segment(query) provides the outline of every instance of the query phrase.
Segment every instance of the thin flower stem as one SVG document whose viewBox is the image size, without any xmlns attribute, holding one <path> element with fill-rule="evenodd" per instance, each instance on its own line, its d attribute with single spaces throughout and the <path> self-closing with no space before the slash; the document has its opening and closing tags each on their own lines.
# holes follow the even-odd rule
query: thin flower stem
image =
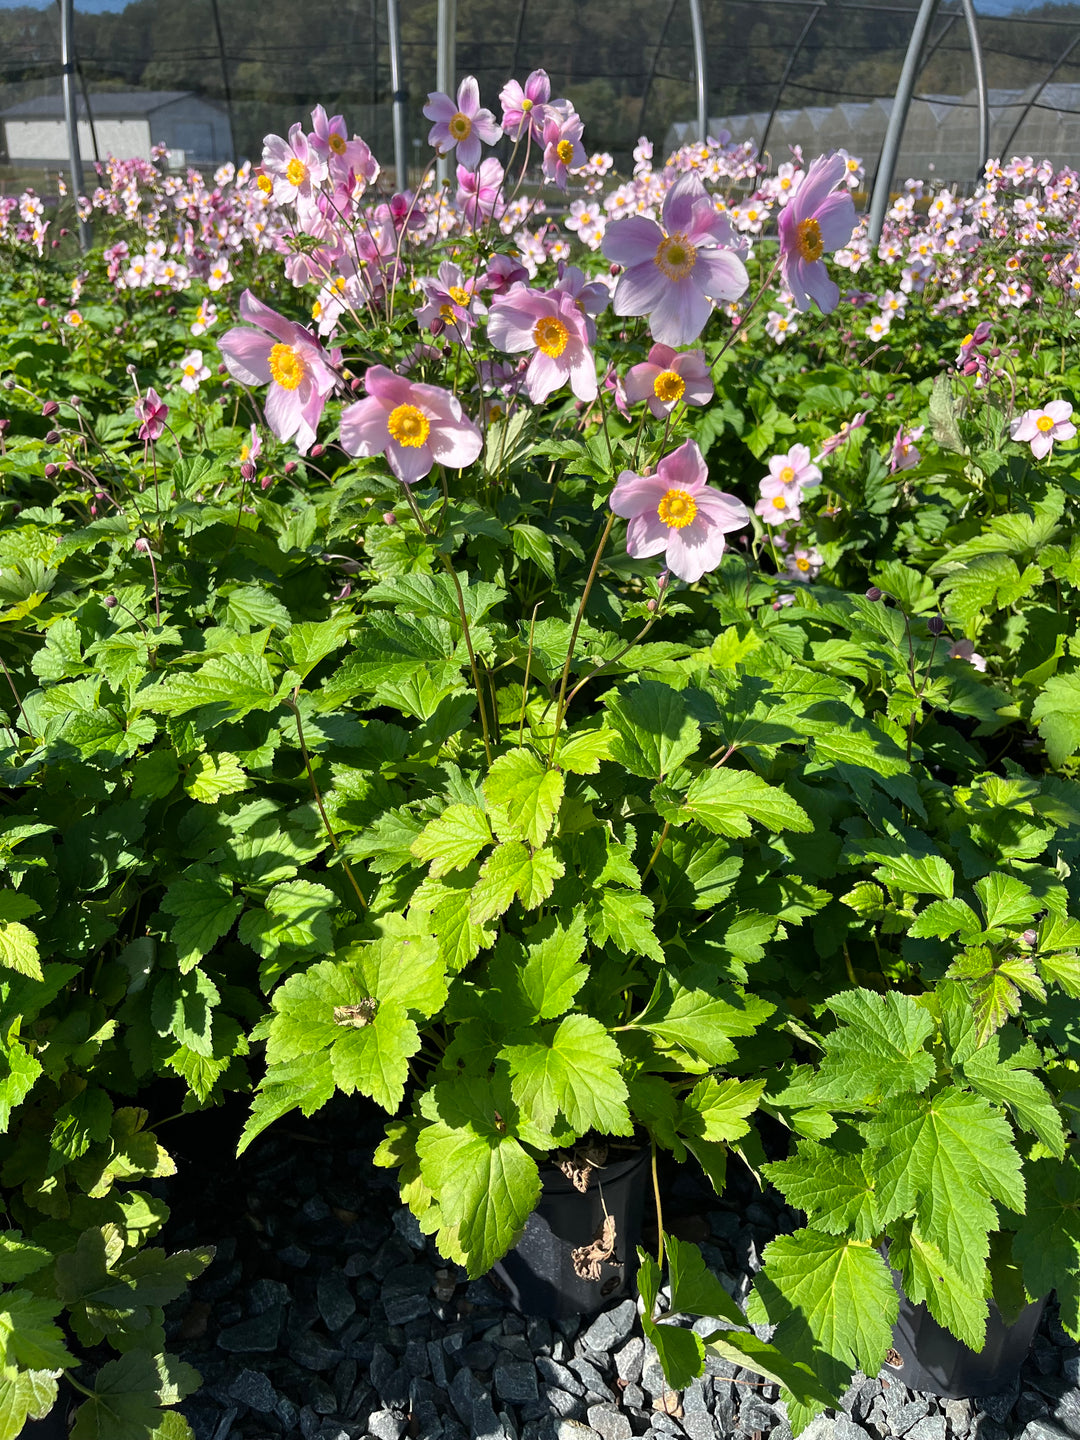
<svg viewBox="0 0 1080 1440">
<path fill-rule="evenodd" d="M 32 737 L 33 733 L 28 721 L 22 705 L 21 698 L 17 690 L 10 672 L 1 655 L 0 658 L 0 667 L 3 671 L 16 701 L 19 713 L 26 728 L 27 734 Z"/>
<path fill-rule="evenodd" d="M 642 883 L 647 878 L 660 854 L 670 830 L 671 822 L 665 821 L 658 840 L 642 875 Z"/>
<path fill-rule="evenodd" d="M 340 847 L 326 813 L 320 791 L 314 775 L 305 741 L 298 701 L 300 686 L 294 689 L 292 699 L 286 703 L 293 711 L 296 722 L 299 743 L 304 764 L 315 801 L 326 833 L 335 852 L 340 855 Z M 341 855 L 342 865 L 363 910 L 368 910 L 368 904 L 346 859 Z"/>
<path fill-rule="evenodd" d="M 518 747 L 523 745 L 523 731 L 528 698 L 528 688 L 533 650 L 533 644 L 536 616 L 542 602 L 538 601 L 533 609 L 530 621 L 529 638 L 523 687 L 522 700 L 519 721 Z"/>
<path fill-rule="evenodd" d="M 615 511 L 609 511 L 609 515 L 598 544 L 573 623 L 567 654 L 561 678 L 551 749 L 548 759 L 548 769 L 551 768 L 566 707 L 567 686 L 577 638 L 583 618 L 586 604 L 597 574 L 601 558 L 615 520 Z"/>
<path fill-rule="evenodd" d="M 657 1148 L 655 1139 L 651 1139 L 651 1168 L 657 1223 L 658 1238 L 657 1265 L 662 1268 L 664 1261 L 664 1230 L 658 1177 L 657 1160 Z"/>
</svg>

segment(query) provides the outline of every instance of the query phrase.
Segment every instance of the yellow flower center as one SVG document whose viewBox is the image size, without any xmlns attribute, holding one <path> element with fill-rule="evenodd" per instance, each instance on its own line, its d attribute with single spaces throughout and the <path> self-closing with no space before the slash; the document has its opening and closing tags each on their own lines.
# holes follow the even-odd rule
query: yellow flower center
<svg viewBox="0 0 1080 1440">
<path fill-rule="evenodd" d="M 390 414 L 387 423 L 389 433 L 392 439 L 402 446 L 413 448 L 421 447 L 426 441 L 430 432 L 430 424 L 426 416 L 415 406 L 408 404 L 398 405 Z"/>
<path fill-rule="evenodd" d="M 783 484 L 791 484 L 795 478 L 795 472 L 792 466 L 789 465 L 782 468 L 779 478 Z"/>
<path fill-rule="evenodd" d="M 528 113 L 532 110 L 534 103 L 531 99 L 524 98 L 521 104 L 521 108 L 524 113 Z"/>
<path fill-rule="evenodd" d="M 787 505 L 786 499 L 782 496 L 775 496 L 772 501 L 773 506 L 779 510 L 785 509 Z"/>
<path fill-rule="evenodd" d="M 810 566 L 810 562 L 804 557 L 799 557 L 796 561 L 796 565 L 799 570 L 804 572 L 809 570 Z"/>
<path fill-rule="evenodd" d="M 685 383 L 682 377 L 676 372 L 672 370 L 664 370 L 655 377 L 653 387 L 656 398 L 665 403 L 675 403 L 683 396 L 685 389 Z"/>
<path fill-rule="evenodd" d="M 696 259 L 696 250 L 683 233 L 677 233 L 663 240 L 658 247 L 653 261 L 668 279 L 675 281 L 685 278 L 693 270 Z"/>
<path fill-rule="evenodd" d="M 814 218 L 810 217 L 800 222 L 797 227 L 796 247 L 801 258 L 806 261 L 811 262 L 819 260 L 825 251 L 819 222 Z"/>
<path fill-rule="evenodd" d="M 273 380 L 284 389 L 291 391 L 297 389 L 305 375 L 305 364 L 302 358 L 293 347 L 283 343 L 277 343 L 271 349 L 268 362 Z"/>
<path fill-rule="evenodd" d="M 454 114 L 448 124 L 448 129 L 451 136 L 456 142 L 464 141 L 470 136 L 472 129 L 472 119 L 460 111 Z"/>
<path fill-rule="evenodd" d="M 323 311 L 322 303 L 316 299 L 313 303 L 311 312 L 312 318 L 317 320 L 321 315 Z"/>
<path fill-rule="evenodd" d="M 239 458 L 241 464 L 249 460 L 250 452 L 250 446 L 246 443 L 242 445 Z"/>
<path fill-rule="evenodd" d="M 556 146 L 556 152 L 559 160 L 564 164 L 569 164 L 573 157 L 574 150 L 573 143 L 567 139 L 561 139 Z"/>
<path fill-rule="evenodd" d="M 1039 430 L 1044 433 L 1048 433 L 1053 429 L 1055 422 L 1049 415 L 1041 415 L 1038 419 L 1036 423 Z"/>
<path fill-rule="evenodd" d="M 489 419 L 493 422 L 497 422 L 502 420 L 505 413 L 502 406 L 497 403 L 493 403 L 490 407 L 489 412 Z"/>
<path fill-rule="evenodd" d="M 537 321 L 533 329 L 533 338 L 538 348 L 547 355 L 553 358 L 559 357 L 565 349 L 569 338 L 569 333 L 565 325 L 554 316 L 544 316 Z"/>
<path fill-rule="evenodd" d="M 289 183 L 297 187 L 301 186 L 306 181 L 308 174 L 307 167 L 298 159 L 294 157 L 286 164 L 285 175 Z"/>
<path fill-rule="evenodd" d="M 196 367 L 190 363 L 184 366 L 184 374 L 188 377 L 193 377 L 196 373 Z"/>
<path fill-rule="evenodd" d="M 439 310 L 439 318 L 446 324 L 456 324 L 456 313 L 452 305 L 446 304 L 442 304 Z"/>
<path fill-rule="evenodd" d="M 695 518 L 697 511 L 696 503 L 689 493 L 681 489 L 672 488 L 668 490 L 659 502 L 657 513 L 660 520 L 670 528 L 681 529 L 689 525 Z"/>
<path fill-rule="evenodd" d="M 467 291 L 462 286 L 450 286 L 447 292 L 453 301 L 458 305 L 464 307 L 468 305 L 470 298 Z"/>
<path fill-rule="evenodd" d="M 273 183 L 271 179 L 268 175 L 260 175 L 257 179 L 256 184 L 258 189 L 266 195 L 271 194 L 273 187 Z"/>
<path fill-rule="evenodd" d="M 335 132 L 330 135 L 327 142 L 329 150 L 337 156 L 343 155 L 347 148 L 345 139 L 340 135 Z"/>
</svg>

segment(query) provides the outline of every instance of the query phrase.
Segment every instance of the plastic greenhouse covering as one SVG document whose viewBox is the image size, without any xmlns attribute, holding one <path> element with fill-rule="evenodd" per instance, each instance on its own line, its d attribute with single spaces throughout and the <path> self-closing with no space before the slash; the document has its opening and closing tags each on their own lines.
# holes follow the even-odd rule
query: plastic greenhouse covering
<svg viewBox="0 0 1080 1440">
<path fill-rule="evenodd" d="M 283 132 L 317 102 L 344 114 L 380 156 L 393 155 L 389 15 L 398 18 L 409 180 L 417 178 L 427 127 L 420 110 L 436 82 L 436 0 L 388 5 L 386 0 L 229 0 L 132 0 L 83 0 L 75 5 L 74 38 L 83 161 L 164 143 L 176 168 L 258 157 L 265 132 Z M 834 0 L 703 0 L 709 132 L 751 142 L 777 165 L 798 144 L 813 153 L 840 147 L 862 158 L 872 183 L 917 8 L 915 4 L 838 3 Z M 591 153 L 608 151 L 623 170 L 640 135 L 667 149 L 696 137 L 696 79 L 690 5 L 683 0 L 617 0 L 603 4 L 574 0 L 458 0 L 455 72 L 477 76 L 483 93 L 493 98 L 506 78 L 542 66 L 588 120 L 585 142 Z M 1080 157 L 1080 6 L 1044 6 L 1037 12 L 1002 13 L 1007 0 L 984 0 L 976 20 L 988 84 L 990 155 L 1030 154 L 1061 166 Z M 58 3 L 0 7 L 0 188 L 10 193 L 64 162 Z M 967 27 L 957 0 L 940 0 L 924 44 L 893 182 L 912 176 L 969 184 L 979 169 L 975 72 Z"/>
</svg>

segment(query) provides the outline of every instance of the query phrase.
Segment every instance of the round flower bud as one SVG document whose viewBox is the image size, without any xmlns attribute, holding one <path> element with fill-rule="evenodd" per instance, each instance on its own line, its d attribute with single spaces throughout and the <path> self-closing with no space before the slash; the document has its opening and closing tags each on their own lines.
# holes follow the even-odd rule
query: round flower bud
<svg viewBox="0 0 1080 1440">
<path fill-rule="evenodd" d="M 927 622 L 927 628 L 930 634 L 936 637 L 943 633 L 945 626 L 943 618 L 939 614 L 929 618 Z"/>
<path fill-rule="evenodd" d="M 325 446 L 320 443 L 317 443 L 311 447 L 310 453 L 312 458 L 318 458 L 325 453 Z"/>
<path fill-rule="evenodd" d="M 291 460 L 286 462 L 283 468 L 286 475 L 291 475 L 297 470 L 297 462 Z"/>
<path fill-rule="evenodd" d="M 883 597 L 883 593 L 877 586 L 870 586 L 865 593 L 867 599 L 873 602 L 880 601 Z"/>
<path fill-rule="evenodd" d="M 45 436 L 45 443 L 50 444 L 56 444 L 61 438 L 60 432 L 51 429 Z"/>
<path fill-rule="evenodd" d="M 398 523 L 396 515 L 393 511 L 385 511 L 382 517 L 385 524 L 389 526 L 395 525 Z"/>
<path fill-rule="evenodd" d="M 240 467 L 241 475 L 244 481 L 251 482 L 256 478 L 256 466 L 250 461 L 244 461 Z"/>
<path fill-rule="evenodd" d="M 114 595 L 111 594 L 104 597 L 103 603 L 106 609 L 113 609 L 117 607 L 119 603 L 118 598 Z"/>
<path fill-rule="evenodd" d="M 60 407 L 57 401 L 50 399 L 43 404 L 41 411 L 42 416 L 47 418 L 58 413 Z"/>
<path fill-rule="evenodd" d="M 44 470 L 45 479 L 51 479 L 58 473 L 59 467 L 55 464 L 50 462 L 45 465 Z"/>
<path fill-rule="evenodd" d="M 1028 929 L 1021 934 L 1021 939 L 1026 946 L 1032 947 L 1036 944 L 1038 936 L 1036 931 L 1032 929 Z"/>
</svg>

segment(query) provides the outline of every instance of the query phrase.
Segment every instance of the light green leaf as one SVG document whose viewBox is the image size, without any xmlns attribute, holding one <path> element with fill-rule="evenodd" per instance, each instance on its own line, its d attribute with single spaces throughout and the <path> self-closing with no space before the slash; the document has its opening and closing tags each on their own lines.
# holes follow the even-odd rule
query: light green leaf
<svg viewBox="0 0 1080 1440">
<path fill-rule="evenodd" d="M 886 1264 L 878 1252 L 867 1242 L 806 1229 L 770 1242 L 764 1253 L 764 1267 L 747 1302 L 747 1315 L 753 1322 L 777 1324 L 773 1344 L 783 1355 L 809 1365 L 830 1387 L 857 1367 L 870 1376 L 878 1373 L 890 1344 L 899 1304 Z M 836 1362 L 835 1366 L 822 1365 L 819 1350 Z"/>
<path fill-rule="evenodd" d="M 41 907 L 29 896 L 13 890 L 0 890 L 0 922 L 19 921 L 39 912 Z"/>
<path fill-rule="evenodd" d="M 861 988 L 832 997 L 827 1005 L 845 1023 L 825 1039 L 826 1055 L 813 1089 L 817 1097 L 835 1096 L 840 1102 L 860 1106 L 889 1095 L 925 1089 L 936 1071 L 933 1057 L 922 1048 L 933 1032 L 933 1022 L 927 1011 L 908 996 L 896 991 L 883 996 Z"/>
<path fill-rule="evenodd" d="M 220 1002 L 220 994 L 215 984 L 205 972 L 197 969 L 186 974 L 167 972 L 159 976 L 155 986 L 151 1006 L 151 1021 L 160 1036 L 169 1035 L 204 1057 L 212 1057 L 212 1008 Z"/>
<path fill-rule="evenodd" d="M 645 1010 L 631 1022 L 633 1027 L 654 1035 L 666 1045 L 686 1050 L 712 1065 L 724 1065 L 736 1054 L 731 1038 L 753 1034 L 776 1007 L 752 995 L 740 993 L 734 986 L 720 985 L 712 991 L 685 986 L 666 972 L 659 977 Z"/>
<path fill-rule="evenodd" d="M 988 876 L 976 882 L 974 888 L 985 912 L 987 929 L 1015 927 L 1025 927 L 1043 907 L 1039 901 L 1035 900 L 1030 889 L 1019 880 L 1003 871 L 994 871 Z"/>
<path fill-rule="evenodd" d="M 578 910 L 571 917 L 568 925 L 564 926 L 559 916 L 549 916 L 528 934 L 528 954 L 524 966 L 516 970 L 516 980 L 532 1018 L 541 1020 L 556 1018 L 568 1009 L 588 976 L 588 968 L 580 962 L 586 943 L 584 915 Z"/>
<path fill-rule="evenodd" d="M 0 965 L 36 980 L 43 978 L 37 942 L 33 932 L 18 921 L 0 922 Z"/>
<path fill-rule="evenodd" d="M 1059 766 L 1080 750 L 1080 670 L 1069 673 L 1056 675 L 1050 678 L 1032 707 L 1032 717 L 1037 723 L 1052 765 Z"/>
<path fill-rule="evenodd" d="M 215 755 L 204 753 L 197 755 L 189 767 L 183 788 L 190 797 L 202 803 L 214 803 L 223 796 L 238 793 L 246 789 L 250 781 L 235 755 L 222 752 Z"/>
<path fill-rule="evenodd" d="M 710 1076 L 701 1080 L 683 1101 L 677 1128 L 682 1134 L 712 1143 L 729 1143 L 739 1139 L 749 1131 L 747 1117 L 755 1111 L 766 1084 L 765 1078 L 745 1081 L 728 1078 L 718 1080 Z"/>
<path fill-rule="evenodd" d="M 540 1195 L 539 1170 L 501 1116 L 489 1083 L 476 1079 L 436 1085 L 433 1096 L 440 1117 L 420 1131 L 416 1144 L 422 1177 L 438 1203 L 442 1225 L 436 1242 L 443 1254 L 455 1249 L 464 1256 L 470 1276 L 481 1276 L 515 1242 Z"/>
<path fill-rule="evenodd" d="M 294 624 L 281 644 L 282 653 L 289 667 L 303 680 L 328 656 L 344 644 L 356 619 L 352 613 L 346 612 L 320 622 L 302 622 Z M 369 589 L 368 598 L 372 595 Z"/>
<path fill-rule="evenodd" d="M 926 937 L 945 938 L 959 931 L 962 943 L 967 943 L 982 933 L 982 925 L 972 909 L 963 901 L 958 899 L 934 900 L 918 914 L 909 929 L 909 934 L 918 938 Z"/>
<path fill-rule="evenodd" d="M 51 1264 L 53 1259 L 53 1251 L 26 1240 L 18 1229 L 0 1233 L 0 1283 L 7 1284 L 17 1282 Z"/>
<path fill-rule="evenodd" d="M 65 1345 L 63 1333 L 53 1320 L 61 1305 L 60 1300 L 40 1297 L 23 1290 L 13 1290 L 0 1295 L 0 1363 L 5 1367 L 18 1367 L 25 1370 L 57 1371 L 77 1363 Z"/>
<path fill-rule="evenodd" d="M 901 851 L 885 861 L 873 871 L 874 877 L 888 885 L 897 887 L 914 894 L 931 893 L 946 899 L 952 898 L 954 881 L 954 875 L 951 866 L 939 855 L 914 855 Z"/>
<path fill-rule="evenodd" d="M 421 1042 L 417 1028 L 399 1001 L 380 1002 L 372 1019 L 361 1027 L 341 1025 L 342 1033 L 331 1049 L 331 1065 L 336 1086 L 347 1094 L 359 1091 L 373 1099 L 391 1114 L 398 1110 L 403 1099 L 409 1058 L 419 1050 Z"/>
<path fill-rule="evenodd" d="M 759 1374 L 769 1381 L 783 1386 L 801 1406 L 812 1409 L 835 1404 L 836 1399 L 804 1362 L 792 1360 L 774 1345 L 760 1339 L 754 1334 L 742 1331 L 723 1330 L 705 1338 L 705 1348 L 730 1362 Z"/>
<path fill-rule="evenodd" d="M 890 1264 L 900 1271 L 905 1294 L 914 1304 L 925 1303 L 934 1318 L 971 1349 L 981 1351 L 985 1345 L 988 1308 L 984 1293 L 985 1265 L 980 1276 L 973 1266 L 973 1278 L 969 1278 L 948 1261 L 940 1248 L 920 1235 L 918 1227 L 901 1225 L 889 1248 Z"/>
<path fill-rule="evenodd" d="M 429 873 L 435 878 L 468 865 L 484 847 L 492 843 L 492 837 L 487 818 L 478 805 L 450 804 L 441 814 L 427 824 L 410 848 L 413 855 L 424 861 L 431 861 Z"/>
<path fill-rule="evenodd" d="M 23 1434 L 27 1419 L 41 1419 L 47 1415 L 56 1400 L 58 1390 L 56 1378 L 46 1372 L 10 1370 L 0 1375 L 0 1440 L 15 1440 Z"/>
<path fill-rule="evenodd" d="M 611 740 L 611 757 L 637 776 L 658 780 L 676 769 L 697 750 L 700 743 L 700 726 L 688 713 L 685 695 L 657 681 L 642 681 L 636 685 L 619 691 L 606 701 L 609 715 L 617 733 Z"/>
<path fill-rule="evenodd" d="M 538 849 L 531 854 L 520 840 L 498 846 L 486 860 L 472 894 L 470 916 L 472 924 L 480 926 L 504 913 L 517 897 L 525 910 L 537 908 L 551 894 L 555 881 L 563 875 L 565 868 L 550 849 Z"/>
<path fill-rule="evenodd" d="M 339 952 L 339 958 L 346 958 L 357 965 L 370 995 L 381 1003 L 398 1002 L 410 1012 L 427 1018 L 434 1015 L 442 1008 L 447 996 L 445 969 L 435 939 L 428 935 L 414 935 L 406 938 L 388 937 L 369 944 L 356 945 Z"/>
<path fill-rule="evenodd" d="M 613 731 L 605 726 L 582 728 L 561 735 L 555 761 L 559 768 L 578 774 L 597 774 L 602 761 L 612 758 Z"/>
<path fill-rule="evenodd" d="M 697 1245 L 671 1235 L 666 1237 L 665 1247 L 669 1268 L 671 1291 L 670 1313 L 724 1319 L 738 1326 L 745 1327 L 748 1323 L 745 1316 L 717 1278 L 708 1268 Z"/>
<path fill-rule="evenodd" d="M 108 1139 L 113 1111 L 113 1105 L 106 1091 L 96 1086 L 88 1085 L 75 1096 L 58 1107 L 55 1113 L 50 1145 L 49 1169 L 51 1174 L 66 1163 L 86 1153 L 92 1143 L 99 1143 Z"/>
<path fill-rule="evenodd" d="M 978 1092 L 993 1102 L 1007 1105 L 1022 1128 L 1036 1135 L 1058 1159 L 1064 1159 L 1065 1137 L 1060 1116 L 1046 1087 L 1030 1070 L 1041 1068 L 1041 1058 L 1035 1046 L 1026 1047 L 1017 1054 L 1002 1055 L 1003 1034 L 998 1033 L 963 1062 L 964 1075 Z"/>
<path fill-rule="evenodd" d="M 136 699 L 141 707 L 169 715 L 181 715 L 197 709 L 212 709 L 214 723 L 239 719 L 254 710 L 269 710 L 277 704 L 276 688 L 265 657 L 239 654 L 213 655 L 196 671 L 170 674 L 165 680 L 138 692 Z"/>
<path fill-rule="evenodd" d="M 807 1211 L 809 1225 L 831 1234 L 851 1234 L 856 1240 L 870 1240 L 881 1229 L 876 1215 L 874 1179 L 866 1173 L 862 1156 L 841 1152 L 831 1146 L 820 1145 L 811 1140 L 799 1141 L 795 1155 L 784 1161 L 763 1165 L 763 1172 L 784 1195 L 790 1206 Z"/>
<path fill-rule="evenodd" d="M 553 1031 L 544 1029 L 533 1043 L 505 1047 L 501 1053 L 509 1068 L 513 1098 L 541 1130 L 551 1130 L 560 1111 L 577 1136 L 593 1129 L 602 1134 L 630 1135 L 634 1129 L 627 1107 L 627 1089 L 620 1073 L 621 1055 L 617 1045 L 600 1022 L 587 1015 L 569 1015 Z"/>
<path fill-rule="evenodd" d="M 444 682 L 457 667 L 446 664 L 454 649 L 448 624 L 443 619 L 370 609 L 355 638 L 351 653 L 316 693 L 320 710 L 336 709 L 357 694 L 374 692 L 381 684 L 402 682 L 424 670 L 432 671 Z"/>
<path fill-rule="evenodd" d="M 11 1040 L 6 1052 L 0 1051 L 0 1133 L 7 1133 L 12 1112 L 27 1096 L 42 1073 L 41 1063 L 26 1050 L 17 1040 Z"/>
<path fill-rule="evenodd" d="M 588 911 L 587 922 L 592 939 L 599 947 L 610 942 L 625 955 L 647 955 L 658 963 L 664 963 L 664 954 L 653 928 L 654 905 L 650 897 L 631 891 L 605 887 Z"/>
<path fill-rule="evenodd" d="M 483 787 L 495 830 L 502 840 L 525 840 L 534 848 L 543 844 L 549 834 L 562 798 L 564 783 L 562 775 L 554 770 L 548 771 L 531 751 L 518 749 L 498 757 L 492 765 Z"/>
<path fill-rule="evenodd" d="M 159 1397 L 163 1388 L 162 1369 L 168 1360 L 180 1383 L 168 1391 L 179 1396 L 190 1392 L 198 1383 L 197 1373 L 189 1366 L 181 1366 L 171 1357 L 156 1357 L 142 1349 L 132 1349 L 116 1360 L 106 1362 L 95 1376 L 93 1396 L 80 1406 L 71 1436 L 73 1440 L 146 1440 L 162 1419 Z"/>
<path fill-rule="evenodd" d="M 713 833 L 728 836 L 748 836 L 751 832 L 750 819 L 756 820 L 772 831 L 788 829 L 804 832 L 812 831 L 814 826 L 806 812 L 779 786 L 771 786 L 751 771 L 722 769 L 705 770 L 695 777 L 681 801 L 665 799 L 656 806 L 664 818 L 678 824 L 684 824 L 695 820 Z"/>
<path fill-rule="evenodd" d="M 694 1331 L 667 1324 L 656 1324 L 643 1318 L 643 1328 L 646 1338 L 655 1348 L 668 1386 L 673 1392 L 684 1389 L 703 1374 L 705 1355 L 704 1340 Z"/>
<path fill-rule="evenodd" d="M 336 1090 L 328 1052 L 323 1051 L 312 1056 L 305 1055 L 287 1064 L 270 1066 L 263 1078 L 252 1103 L 251 1113 L 244 1127 L 236 1154 L 241 1154 L 260 1133 L 284 1115 L 297 1108 L 306 1116 L 312 1115 L 328 1101 Z"/>
</svg>

